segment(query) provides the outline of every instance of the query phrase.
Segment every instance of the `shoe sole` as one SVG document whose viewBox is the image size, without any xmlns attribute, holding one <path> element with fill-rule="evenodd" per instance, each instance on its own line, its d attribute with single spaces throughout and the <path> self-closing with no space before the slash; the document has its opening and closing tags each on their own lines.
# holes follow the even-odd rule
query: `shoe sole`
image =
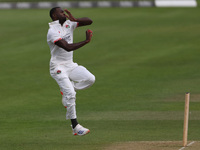
<svg viewBox="0 0 200 150">
<path fill-rule="evenodd" d="M 90 131 L 89 129 L 85 134 L 81 135 L 78 136 L 83 136 L 91 132 Z M 76 132 L 74 135 L 78 135 Z"/>
</svg>

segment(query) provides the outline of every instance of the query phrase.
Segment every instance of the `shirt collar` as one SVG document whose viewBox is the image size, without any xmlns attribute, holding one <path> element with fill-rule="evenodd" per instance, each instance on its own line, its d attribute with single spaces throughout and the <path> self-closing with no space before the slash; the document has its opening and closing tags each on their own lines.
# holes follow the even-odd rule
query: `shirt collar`
<svg viewBox="0 0 200 150">
<path fill-rule="evenodd" d="M 55 20 L 57 21 L 50 22 L 49 25 L 49 26 L 60 25 L 59 20 Z"/>
</svg>

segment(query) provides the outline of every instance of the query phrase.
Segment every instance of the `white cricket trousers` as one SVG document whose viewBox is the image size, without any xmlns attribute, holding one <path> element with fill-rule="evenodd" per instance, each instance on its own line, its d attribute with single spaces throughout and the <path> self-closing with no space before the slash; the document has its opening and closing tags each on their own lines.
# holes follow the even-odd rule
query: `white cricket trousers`
<svg viewBox="0 0 200 150">
<path fill-rule="evenodd" d="M 84 67 L 83 66 L 79 66 L 75 63 L 74 63 L 70 65 L 69 64 L 65 65 L 66 64 L 58 65 L 57 67 L 53 68 L 50 69 L 50 73 L 53 78 L 55 79 L 59 86 L 62 94 L 62 103 L 65 107 L 67 109 L 66 118 L 67 119 L 73 119 L 77 118 L 76 113 L 76 90 L 86 89 L 87 88 L 91 86 L 95 81 L 95 76 L 91 73 Z"/>
</svg>

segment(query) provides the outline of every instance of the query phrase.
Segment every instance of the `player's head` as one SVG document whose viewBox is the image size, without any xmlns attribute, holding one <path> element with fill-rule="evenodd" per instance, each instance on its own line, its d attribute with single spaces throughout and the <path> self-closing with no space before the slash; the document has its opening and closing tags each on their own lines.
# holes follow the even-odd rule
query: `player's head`
<svg viewBox="0 0 200 150">
<path fill-rule="evenodd" d="M 53 21 L 58 20 L 61 22 L 65 22 L 66 20 L 66 16 L 64 11 L 59 7 L 55 7 L 51 9 L 50 12 L 50 17 L 51 17 Z"/>
</svg>

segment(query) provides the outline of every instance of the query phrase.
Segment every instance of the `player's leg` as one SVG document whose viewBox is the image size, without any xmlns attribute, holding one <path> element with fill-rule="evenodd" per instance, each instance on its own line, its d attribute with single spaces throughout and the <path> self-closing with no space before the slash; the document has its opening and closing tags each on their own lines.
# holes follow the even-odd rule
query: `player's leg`
<svg viewBox="0 0 200 150">
<path fill-rule="evenodd" d="M 77 67 L 70 72 L 69 75 L 70 81 L 71 79 L 74 86 L 75 90 L 79 90 L 88 88 L 89 87 L 94 84 L 95 80 L 95 76 L 91 73 L 84 67 L 83 66 L 79 66 Z"/>
<path fill-rule="evenodd" d="M 62 101 L 63 105 L 67 108 L 66 119 L 70 119 L 71 121 L 72 130 L 74 135 L 79 135 L 81 136 L 86 134 L 90 132 L 90 130 L 86 128 L 85 128 L 79 124 L 78 123 L 76 114 L 75 101 L 75 97 L 76 93 L 72 84 L 70 80 L 68 79 L 70 78 L 66 78 L 62 83 L 66 84 L 64 85 L 63 85 L 61 89 L 63 94 Z"/>
<path fill-rule="evenodd" d="M 67 109 L 66 118 L 67 119 L 71 119 L 73 134 L 76 135 L 84 135 L 90 132 L 89 129 L 83 127 L 79 124 L 78 123 L 76 117 L 77 119 L 76 112 L 76 102 L 75 104 L 76 97 L 76 93 L 72 84 L 72 83 L 68 77 L 67 72 L 66 74 L 66 69 L 63 67 L 59 67 L 51 71 L 51 75 L 57 82 L 61 90 L 62 96 L 62 102 L 66 109 Z"/>
</svg>

